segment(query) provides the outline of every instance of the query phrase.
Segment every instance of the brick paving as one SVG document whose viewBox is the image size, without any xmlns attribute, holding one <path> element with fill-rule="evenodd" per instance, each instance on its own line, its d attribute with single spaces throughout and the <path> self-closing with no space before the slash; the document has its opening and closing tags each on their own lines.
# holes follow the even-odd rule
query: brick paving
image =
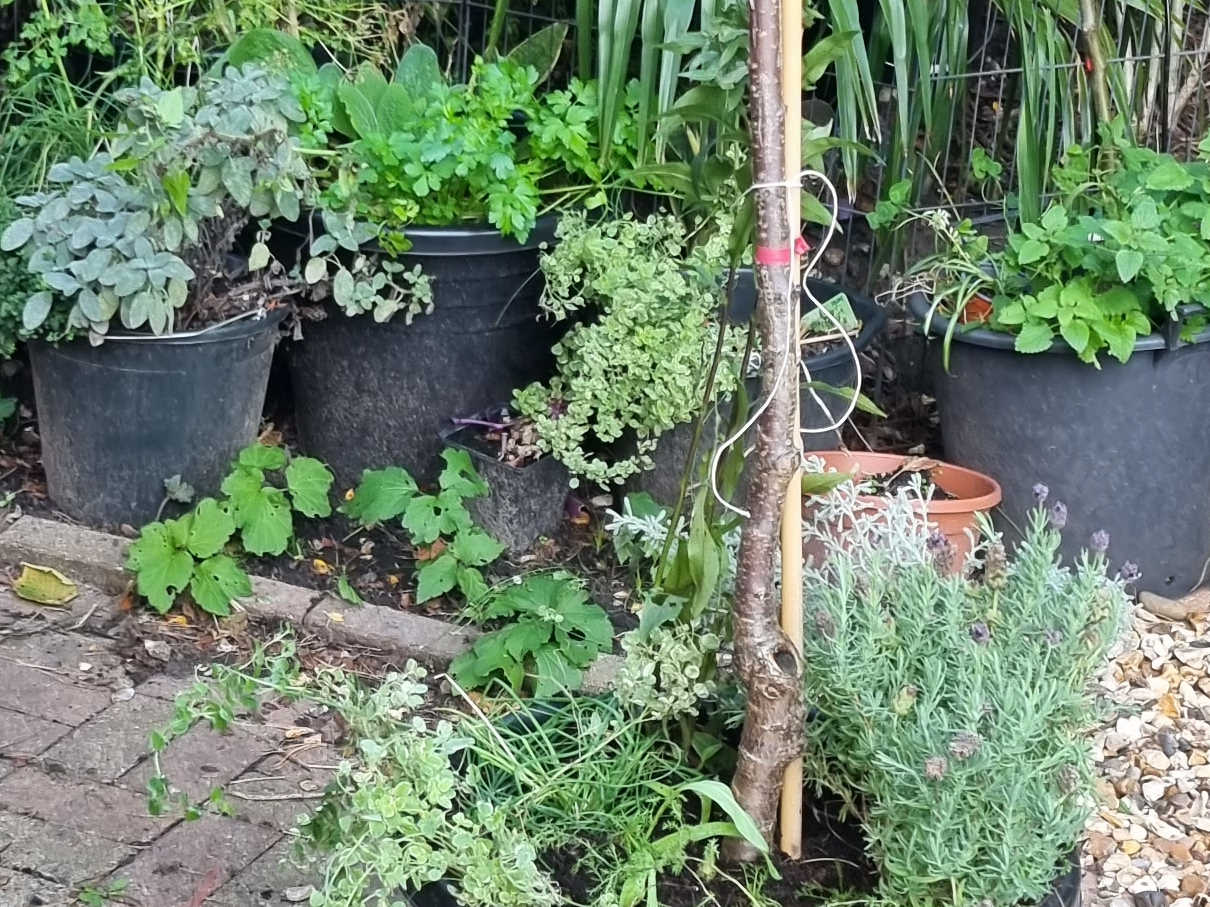
<svg viewBox="0 0 1210 907">
<path fill-rule="evenodd" d="M 291 864 L 292 827 L 329 780 L 326 768 L 340 758 L 330 747 L 308 749 L 304 758 L 292 759 L 285 729 L 293 725 L 293 713 L 283 708 L 219 734 L 200 724 L 171 743 L 159 758 L 171 785 L 198 802 L 223 785 L 233 814 L 206 813 L 190 822 L 174 812 L 159 818 L 148 813 L 145 788 L 152 771 L 147 745 L 149 731 L 165 725 L 172 713 L 172 696 L 193 683 L 192 675 L 173 676 L 172 668 L 133 687 L 117 644 L 100 630 L 114 611 L 105 593 L 89 589 L 69 609 L 39 609 L 0 590 L 0 907 L 58 907 L 77 904 L 80 891 L 124 881 L 127 887 L 113 903 L 139 907 L 272 907 L 298 902 L 316 876 Z"/>
</svg>

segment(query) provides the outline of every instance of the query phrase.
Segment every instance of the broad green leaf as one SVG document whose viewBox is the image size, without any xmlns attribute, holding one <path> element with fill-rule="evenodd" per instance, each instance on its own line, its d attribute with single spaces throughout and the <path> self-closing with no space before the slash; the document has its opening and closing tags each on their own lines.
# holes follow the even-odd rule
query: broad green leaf
<svg viewBox="0 0 1210 907">
<path fill-rule="evenodd" d="M 231 495 L 236 525 L 240 529 L 243 546 L 249 553 L 257 555 L 270 554 L 281 554 L 286 548 L 293 534 L 292 516 L 289 502 L 284 492 L 279 489 L 268 486 L 253 487 L 249 486 L 240 489 L 240 493 Z"/>
<path fill-rule="evenodd" d="M 188 535 L 187 548 L 198 559 L 205 559 L 217 554 L 228 542 L 235 530 L 235 523 L 227 508 L 213 498 L 203 498 L 197 505 L 193 513 Z"/>
<path fill-rule="evenodd" d="M 459 562 L 472 566 L 484 566 L 497 559 L 506 547 L 493 538 L 486 532 L 477 528 L 471 528 L 456 535 L 449 549 Z"/>
<path fill-rule="evenodd" d="M 308 284 L 314 284 L 324 279 L 327 275 L 327 262 L 321 258 L 311 258 L 307 263 L 304 272 L 304 278 Z"/>
<path fill-rule="evenodd" d="M 1119 278 L 1123 283 L 1129 283 L 1134 280 L 1144 263 L 1145 258 L 1142 252 L 1132 249 L 1121 249 L 1116 254 L 1115 261 Z"/>
<path fill-rule="evenodd" d="M 1053 329 L 1046 324 L 1038 322 L 1030 322 L 1023 326 L 1015 341 L 1014 348 L 1020 353 L 1037 353 L 1042 352 L 1050 348 L 1054 339 Z"/>
<path fill-rule="evenodd" d="M 235 41 L 227 51 L 227 58 L 232 65 L 240 67 L 249 62 L 257 62 L 286 73 L 299 72 L 304 74 L 317 72 L 317 68 L 310 51 L 295 37 L 285 32 L 270 28 L 256 28 L 248 31 Z"/>
<path fill-rule="evenodd" d="M 295 457 L 287 467 L 285 473 L 286 484 L 295 510 L 309 517 L 328 517 L 332 511 L 329 494 L 334 478 L 329 468 L 317 459 L 306 457 Z"/>
<path fill-rule="evenodd" d="M 197 565 L 189 588 L 194 601 L 206 612 L 223 617 L 231 613 L 230 603 L 234 599 L 252 595 L 250 578 L 234 559 L 226 555 L 215 555 Z"/>
<path fill-rule="evenodd" d="M 1061 335 L 1071 348 L 1078 353 L 1083 353 L 1088 344 L 1090 332 L 1086 323 L 1082 321 L 1071 321 L 1060 328 Z"/>
<path fill-rule="evenodd" d="M 447 551 L 434 560 L 424 564 L 417 572 L 417 602 L 422 603 L 437 597 L 451 590 L 457 581 L 458 561 Z"/>
<path fill-rule="evenodd" d="M 499 631 L 506 650 L 513 659 L 520 661 L 549 642 L 551 634 L 551 626 L 547 621 L 528 619 L 506 626 Z"/>
<path fill-rule="evenodd" d="M 380 470 L 367 470 L 363 472 L 362 479 L 355 492 L 353 498 L 344 504 L 341 509 L 347 516 L 363 525 L 376 525 L 401 516 L 417 493 L 418 487 L 410 475 L 401 467 L 390 467 Z"/>
<path fill-rule="evenodd" d="M 375 109 L 375 113 L 381 132 L 387 135 L 405 130 L 416 116 L 417 100 L 411 96 L 406 88 L 398 84 L 391 83 L 385 89 Z"/>
<path fill-rule="evenodd" d="M 1068 224 L 1068 219 L 1066 209 L 1060 205 L 1053 205 L 1046 210 L 1041 219 L 1040 223 L 1044 230 L 1053 233 L 1064 229 Z"/>
<path fill-rule="evenodd" d="M 1137 229 L 1143 231 L 1153 230 L 1160 225 L 1160 218 L 1155 200 L 1148 196 L 1144 196 L 1131 212 L 1131 223 Z"/>
<path fill-rule="evenodd" d="M 50 291 L 40 291 L 33 294 L 27 299 L 22 312 L 22 324 L 26 331 L 33 331 L 43 324 L 49 314 L 53 299 Z"/>
<path fill-rule="evenodd" d="M 338 97 L 357 137 L 364 138 L 377 134 L 380 130 L 374 104 L 363 89 L 363 84 L 343 82 L 338 89 Z"/>
<path fill-rule="evenodd" d="M 814 496 L 826 494 L 853 478 L 852 474 L 841 471 L 834 472 L 813 473 L 804 473 L 802 477 L 802 491 L 805 496 Z"/>
<path fill-rule="evenodd" d="M 0 250 L 7 252 L 12 252 L 24 245 L 32 235 L 34 228 L 34 220 L 29 218 L 22 218 L 11 222 L 0 236 Z"/>
<path fill-rule="evenodd" d="M 279 470 L 286 465 L 286 454 L 282 448 L 257 443 L 247 447 L 240 451 L 238 463 L 242 466 L 271 471 Z"/>
<path fill-rule="evenodd" d="M 573 691 L 578 690 L 582 681 L 582 672 L 569 662 L 562 652 L 552 647 L 545 647 L 534 654 L 534 697 L 539 698 L 547 698 L 559 695 L 565 691 Z"/>
<path fill-rule="evenodd" d="M 559 628 L 566 632 L 574 632 L 582 635 L 585 640 L 598 651 L 606 651 L 612 646 L 613 636 L 613 627 L 606 612 L 600 606 L 581 595 L 578 600 L 561 603 L 558 610 L 564 618 Z"/>
<path fill-rule="evenodd" d="M 156 114 L 165 125 L 172 127 L 180 125 L 184 118 L 184 102 L 183 91 L 179 86 L 170 90 L 164 91 L 159 94 L 155 102 Z"/>
<path fill-rule="evenodd" d="M 1046 243 L 1039 240 L 1031 239 L 1027 239 L 1021 245 L 1017 253 L 1019 263 L 1024 265 L 1033 263 L 1040 260 L 1046 256 L 1049 251 L 1049 247 Z"/>
<path fill-rule="evenodd" d="M 249 270 L 260 270 L 266 267 L 269 263 L 271 259 L 271 255 L 269 247 L 264 242 L 257 242 L 253 246 L 249 253 L 247 266 Z"/>
<path fill-rule="evenodd" d="M 126 567 L 136 573 L 136 590 L 160 613 L 165 613 L 171 608 L 177 596 L 188 584 L 193 573 L 194 561 L 190 554 L 173 543 L 169 529 L 164 523 L 154 522 L 143 528 L 138 539 L 129 548 Z"/>
<path fill-rule="evenodd" d="M 404 89 L 414 99 L 421 100 L 432 96 L 436 90 L 446 84 L 436 53 L 432 48 L 422 43 L 417 42 L 408 47 L 400 59 L 394 75 L 394 83 Z"/>
<path fill-rule="evenodd" d="M 1166 159 L 1148 174 L 1146 181 L 1146 188 L 1150 190 L 1165 191 L 1173 190 L 1178 191 L 1187 189 L 1193 185 L 1194 179 L 1186 166 L 1173 159 Z"/>
<path fill-rule="evenodd" d="M 460 592 L 470 605 L 476 605 L 483 601 L 490 593 L 490 588 L 487 584 L 481 571 L 473 567 L 468 567 L 460 565 L 457 572 L 457 586 Z"/>
<path fill-rule="evenodd" d="M 544 82 L 553 70 L 561 53 L 562 47 L 568 31 L 568 23 L 556 22 L 539 29 L 512 49 L 505 58 L 523 66 L 533 67 L 538 73 L 540 82 Z"/>
<path fill-rule="evenodd" d="M 478 474 L 467 451 L 457 448 L 445 448 L 440 455 L 446 464 L 439 477 L 439 484 L 442 489 L 454 492 L 463 498 L 471 498 L 483 496 L 489 493 L 488 485 Z"/>
</svg>

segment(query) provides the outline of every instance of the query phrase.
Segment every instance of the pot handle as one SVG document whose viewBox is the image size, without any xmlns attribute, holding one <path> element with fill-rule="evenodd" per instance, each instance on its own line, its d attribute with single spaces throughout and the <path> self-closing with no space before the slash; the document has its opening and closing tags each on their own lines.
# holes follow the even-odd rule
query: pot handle
<svg viewBox="0 0 1210 907">
<path fill-rule="evenodd" d="M 1198 303 L 1188 303 L 1177 307 L 1175 317 L 1166 321 L 1161 331 L 1165 341 L 1166 349 L 1170 351 L 1175 350 L 1187 345 L 1187 342 L 1181 339 L 1181 335 L 1189 322 L 1196 318 L 1203 318 L 1210 322 L 1210 312 L 1205 305 Z"/>
</svg>

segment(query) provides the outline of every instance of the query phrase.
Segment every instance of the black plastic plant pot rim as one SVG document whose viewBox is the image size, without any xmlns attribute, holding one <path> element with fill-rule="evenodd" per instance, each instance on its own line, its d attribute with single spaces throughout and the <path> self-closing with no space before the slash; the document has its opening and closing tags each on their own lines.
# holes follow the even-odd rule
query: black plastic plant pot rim
<svg viewBox="0 0 1210 907">
<path fill-rule="evenodd" d="M 287 309 L 283 307 L 265 311 L 263 316 L 250 315 L 209 328 L 175 334 L 125 334 L 105 335 L 103 346 L 118 345 L 153 344 L 160 346 L 200 347 L 218 343 L 225 343 L 257 335 L 265 331 L 277 328 L 287 315 Z M 77 338 L 64 344 L 47 344 L 59 348 L 76 343 L 88 343 L 87 338 Z"/>
<path fill-rule="evenodd" d="M 966 329 L 959 325 L 951 336 L 954 341 L 984 348 L 1015 352 L 1016 335 L 981 327 Z M 1134 353 L 1169 349 L 1169 343 L 1163 334 L 1154 332 L 1135 341 Z M 918 292 L 910 296 L 908 302 L 910 312 L 920 321 L 922 330 L 931 305 L 926 294 Z M 929 334 L 943 338 L 948 329 L 949 317 L 935 312 L 929 324 Z M 1075 356 L 1075 352 L 1063 339 L 1056 339 L 1044 353 Z M 1210 326 L 1186 343 L 1198 344 L 1210 342 Z"/>
<path fill-rule="evenodd" d="M 859 352 L 867 348 L 885 327 L 888 313 L 870 297 L 827 280 L 808 278 L 807 286 L 813 296 L 822 303 L 837 295 L 844 295 L 849 301 L 855 314 L 861 321 L 862 327 L 853 344 Z M 755 276 L 752 268 L 741 268 L 736 270 L 734 293 L 730 314 L 731 320 L 737 323 L 745 323 L 750 319 L 755 306 Z M 806 357 L 803 361 L 812 373 L 846 362 L 851 358 L 846 344 L 832 349 Z"/>
<path fill-rule="evenodd" d="M 524 243 L 511 236 L 505 236 L 496 228 L 488 224 L 437 226 L 409 226 L 401 232 L 413 245 L 398 257 L 419 256 L 440 257 L 501 255 L 536 249 L 545 244 L 553 244 L 559 220 L 557 212 L 539 217 Z M 279 221 L 277 229 L 288 235 L 306 240 L 305 218 L 309 218 L 313 234 L 318 237 L 325 232 L 320 212 L 313 210 L 296 221 Z M 362 247 L 372 251 L 379 251 L 376 241 Z"/>
</svg>

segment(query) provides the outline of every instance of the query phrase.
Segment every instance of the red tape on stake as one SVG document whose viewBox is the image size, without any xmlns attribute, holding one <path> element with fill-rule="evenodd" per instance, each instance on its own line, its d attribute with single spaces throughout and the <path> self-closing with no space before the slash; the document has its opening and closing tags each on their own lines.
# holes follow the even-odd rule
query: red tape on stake
<svg viewBox="0 0 1210 907">
<path fill-rule="evenodd" d="M 755 250 L 755 262 L 760 265 L 770 266 L 789 265 L 791 261 L 791 251 L 789 247 L 767 247 L 757 246 Z"/>
<path fill-rule="evenodd" d="M 771 266 L 780 266 L 789 265 L 792 260 L 791 250 L 787 247 L 770 247 L 756 246 L 755 251 L 755 262 L 760 265 Z M 810 246 L 803 237 L 799 235 L 794 242 L 794 254 L 803 257 L 810 250 Z"/>
</svg>

